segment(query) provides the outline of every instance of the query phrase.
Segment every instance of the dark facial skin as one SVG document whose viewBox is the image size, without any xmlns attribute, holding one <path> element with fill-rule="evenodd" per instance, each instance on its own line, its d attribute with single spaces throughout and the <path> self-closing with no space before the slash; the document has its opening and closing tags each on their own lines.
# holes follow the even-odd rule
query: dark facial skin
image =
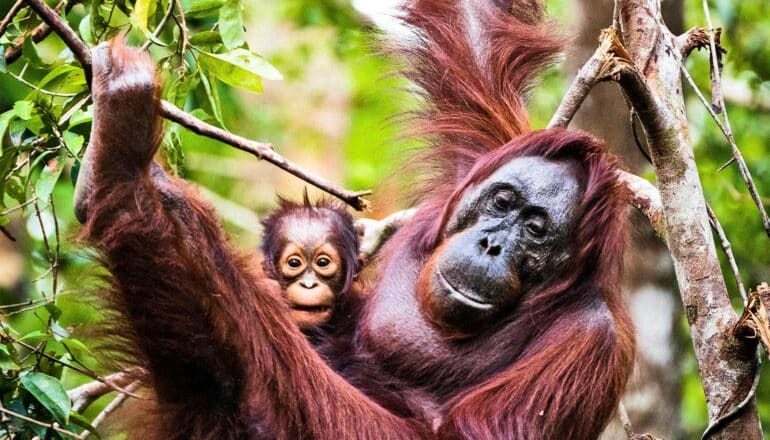
<svg viewBox="0 0 770 440">
<path fill-rule="evenodd" d="M 279 255 L 270 257 L 276 258 L 279 282 L 283 287 L 291 309 L 290 313 L 293 320 L 302 328 L 310 328 L 325 324 L 332 315 L 336 295 L 342 290 L 344 281 L 344 268 L 339 254 L 328 238 L 331 232 L 329 224 L 321 220 L 315 220 L 288 218 L 280 225 L 284 242 Z"/>
<path fill-rule="evenodd" d="M 447 224 L 445 234 L 448 238 L 431 268 L 429 287 L 434 318 L 460 329 L 477 328 L 493 317 L 513 307 L 524 293 L 539 282 L 545 270 L 551 273 L 565 263 L 570 255 L 569 238 L 578 215 L 580 197 L 584 190 L 582 172 L 576 162 L 547 160 L 539 157 L 516 158 L 493 173 L 488 179 L 466 191 Z"/>
</svg>

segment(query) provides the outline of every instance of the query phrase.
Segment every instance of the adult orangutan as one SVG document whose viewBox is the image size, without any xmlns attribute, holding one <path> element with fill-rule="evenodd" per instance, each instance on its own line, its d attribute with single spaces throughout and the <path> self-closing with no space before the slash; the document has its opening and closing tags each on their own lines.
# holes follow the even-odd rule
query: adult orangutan
<svg viewBox="0 0 770 440">
<path fill-rule="evenodd" d="M 387 244 L 372 294 L 367 296 L 350 332 L 341 332 L 314 351 L 290 317 L 277 285 L 254 274 L 248 259 L 228 246 L 213 213 L 185 183 L 167 177 L 151 162 L 159 140 L 158 87 L 149 58 L 116 42 L 95 48 L 93 64 L 94 125 L 76 197 L 76 210 L 85 223 L 83 236 L 103 253 L 113 280 L 112 303 L 122 318 L 115 320 L 116 334 L 125 337 L 133 354 L 149 372 L 160 416 L 147 422 L 152 438 L 385 439 L 589 439 L 598 436 L 618 404 L 633 361 L 633 331 L 620 297 L 619 280 L 624 244 L 625 218 L 621 190 L 615 178 L 616 163 L 599 142 L 586 134 L 559 130 L 529 131 L 523 96 L 531 79 L 559 49 L 551 31 L 539 24 L 542 13 L 535 1 L 500 6 L 500 2 L 419 0 L 407 7 L 403 17 L 415 31 L 414 40 L 402 52 L 413 68 L 408 75 L 425 93 L 426 107 L 420 128 L 432 144 L 427 153 L 434 181 L 424 186 L 418 213 Z"/>
</svg>

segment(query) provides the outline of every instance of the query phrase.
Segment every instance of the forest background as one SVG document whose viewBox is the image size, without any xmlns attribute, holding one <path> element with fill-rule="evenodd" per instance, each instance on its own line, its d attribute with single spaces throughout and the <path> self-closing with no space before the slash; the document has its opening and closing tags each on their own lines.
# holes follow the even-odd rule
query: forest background
<svg viewBox="0 0 770 440">
<path fill-rule="evenodd" d="M 387 74 L 399 67 L 378 45 L 373 19 L 386 2 L 301 0 L 264 1 L 182 0 L 190 45 L 211 50 L 218 44 L 247 47 L 265 63 L 258 72 L 264 81 L 230 77 L 217 70 L 216 61 L 200 61 L 189 47 L 184 72 L 174 54 L 182 26 L 168 25 L 152 38 L 172 48 L 150 45 L 155 59 L 160 61 L 168 85 L 165 97 L 200 118 L 250 139 L 269 142 L 287 159 L 349 189 L 373 189 L 371 218 L 379 218 L 407 206 L 416 182 L 401 167 L 420 146 L 401 138 L 397 115 L 416 107 L 406 83 Z M 73 180 L 87 139 L 90 116 L 88 102 L 71 114 L 59 133 L 48 132 L 49 121 L 62 118 L 67 101 L 80 99 L 86 81 L 59 38 L 52 36 L 38 43 L 25 42 L 20 60 L 0 66 L 0 224 L 9 236 L 0 235 L 0 386 L 3 407 L 47 423 L 87 426 L 115 396 L 108 394 L 79 414 L 62 402 L 60 392 L 93 380 L 50 358 L 56 358 L 86 371 L 98 368 L 90 340 L 76 331 L 99 318 L 99 309 L 81 300 L 94 268 L 87 252 L 73 242 L 79 228 L 72 213 Z M 707 424 L 706 409 L 688 331 L 669 261 L 654 237 L 640 225 L 635 230 L 636 247 L 629 255 L 628 295 L 640 333 L 641 362 L 625 400 L 635 429 L 668 438 L 697 438 Z M 215 206 L 234 242 L 243 248 L 254 248 L 260 240 L 259 218 L 274 206 L 276 193 L 298 200 L 307 184 L 267 163 L 168 122 L 162 155 L 172 172 L 200 185 L 203 196 Z M 725 48 L 724 92 L 733 131 L 766 206 L 770 192 L 770 13 L 770 2 L 717 0 L 709 3 L 713 21 L 723 29 L 722 44 Z M 725 229 L 746 287 L 770 281 L 770 243 L 735 164 L 719 169 L 732 156 L 729 146 L 692 90 L 685 90 L 692 138 L 706 197 Z M 533 128 L 545 127 L 560 103 L 575 69 L 595 50 L 599 29 L 610 25 L 611 1 L 560 0 L 547 2 L 549 12 L 570 39 L 569 52 L 533 92 L 530 106 Z M 654 180 L 633 139 L 628 112 L 612 84 L 594 90 L 573 124 L 607 139 L 632 170 Z M 67 20 L 91 45 L 120 29 L 133 28 L 129 39 L 138 44 L 145 41 L 133 2 L 69 2 Z M 705 23 L 701 0 L 664 1 L 669 26 L 681 30 Z M 4 58 L 16 37 L 38 19 L 32 12 L 22 12 L 0 38 Z M 21 438 L 67 435 L 20 419 L 2 417 Z M 765 366 L 757 392 L 757 402 L 765 431 L 770 427 L 770 370 Z M 708 53 L 694 54 L 686 65 L 702 90 L 709 89 Z M 146 13 L 152 31 L 170 3 L 160 2 Z M 737 310 L 741 300 L 725 259 L 722 267 Z M 0 0 L 0 18 L 6 15 L 14 1 Z M 39 138 L 59 138 L 57 146 L 34 144 Z M 310 187 L 311 197 L 322 195 Z"/>
</svg>

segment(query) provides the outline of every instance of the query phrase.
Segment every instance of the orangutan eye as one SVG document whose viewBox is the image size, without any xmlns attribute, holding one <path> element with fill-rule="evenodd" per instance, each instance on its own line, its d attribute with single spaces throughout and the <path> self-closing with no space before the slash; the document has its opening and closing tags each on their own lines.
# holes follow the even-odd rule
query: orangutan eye
<svg viewBox="0 0 770 440">
<path fill-rule="evenodd" d="M 543 237 L 546 233 L 546 229 L 547 229 L 545 220 L 539 217 L 531 217 L 525 221 L 525 226 L 530 233 L 534 236 L 538 238 Z"/>
<path fill-rule="evenodd" d="M 316 262 L 316 264 L 320 267 L 324 267 L 328 266 L 331 262 L 328 258 L 324 257 L 320 257 Z"/>
<path fill-rule="evenodd" d="M 496 208 L 501 211 L 510 211 L 513 207 L 515 200 L 515 195 L 512 191 L 508 190 L 501 190 L 496 193 L 493 200 Z"/>
<path fill-rule="evenodd" d="M 301 260 L 295 257 L 291 257 L 287 262 L 288 266 L 292 268 L 299 268 L 302 264 Z"/>
</svg>

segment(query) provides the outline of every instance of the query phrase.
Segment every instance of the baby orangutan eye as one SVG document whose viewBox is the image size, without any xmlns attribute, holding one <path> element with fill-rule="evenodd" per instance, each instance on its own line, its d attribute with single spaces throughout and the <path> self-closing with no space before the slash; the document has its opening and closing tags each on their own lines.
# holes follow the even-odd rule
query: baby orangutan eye
<svg viewBox="0 0 770 440">
<path fill-rule="evenodd" d="M 316 263 L 319 267 L 324 267 L 328 266 L 331 262 L 328 258 L 324 257 L 322 257 L 318 259 Z"/>
<path fill-rule="evenodd" d="M 299 268 L 302 264 L 301 260 L 295 257 L 291 257 L 287 262 L 288 265 L 293 268 Z"/>
</svg>

